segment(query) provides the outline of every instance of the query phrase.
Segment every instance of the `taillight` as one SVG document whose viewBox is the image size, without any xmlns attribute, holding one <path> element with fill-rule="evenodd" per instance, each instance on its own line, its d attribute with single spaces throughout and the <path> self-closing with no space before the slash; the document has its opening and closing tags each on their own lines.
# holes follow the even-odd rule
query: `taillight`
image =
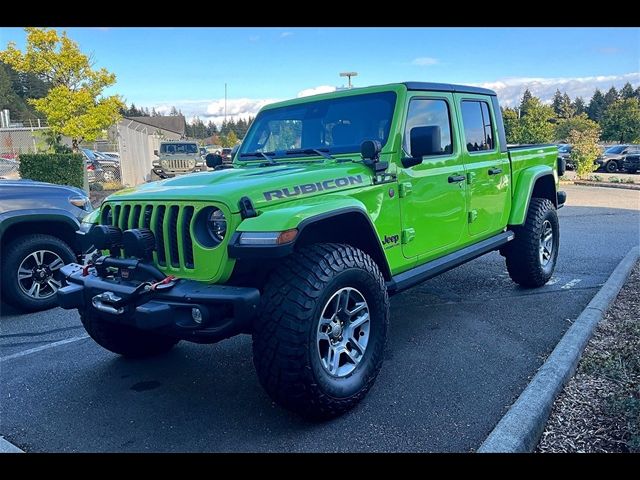
<svg viewBox="0 0 640 480">
<path fill-rule="evenodd" d="M 91 170 L 91 171 L 95 170 L 95 166 L 91 164 L 87 166 L 87 170 Z"/>
</svg>

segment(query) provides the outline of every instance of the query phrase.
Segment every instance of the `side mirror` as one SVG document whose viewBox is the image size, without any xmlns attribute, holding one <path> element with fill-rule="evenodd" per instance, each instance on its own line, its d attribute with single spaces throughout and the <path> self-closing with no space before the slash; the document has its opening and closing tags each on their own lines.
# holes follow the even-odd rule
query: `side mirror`
<svg viewBox="0 0 640 480">
<path fill-rule="evenodd" d="M 223 161 L 222 157 L 220 155 L 211 153 L 207 154 L 205 158 L 206 164 L 209 168 L 214 168 L 214 169 L 219 166 L 222 165 Z"/>
<path fill-rule="evenodd" d="M 200 155 L 204 155 L 203 156 L 207 154 L 207 153 L 206 149 L 201 147 L 199 150 L 200 150 Z"/>
<path fill-rule="evenodd" d="M 441 154 L 441 134 L 439 126 L 422 126 L 412 128 L 410 132 L 410 139 L 411 157 L 402 159 L 403 167 L 408 168 L 420 164 L 424 156 Z"/>
<path fill-rule="evenodd" d="M 155 151 L 154 149 L 154 154 L 155 156 L 159 156 L 159 153 L 157 149 Z"/>
</svg>

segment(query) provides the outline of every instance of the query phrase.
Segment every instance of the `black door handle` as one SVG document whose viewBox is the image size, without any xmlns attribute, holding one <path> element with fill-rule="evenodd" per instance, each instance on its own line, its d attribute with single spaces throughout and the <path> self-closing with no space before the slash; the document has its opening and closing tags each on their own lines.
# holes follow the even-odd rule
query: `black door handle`
<svg viewBox="0 0 640 480">
<path fill-rule="evenodd" d="M 453 175 L 448 177 L 448 182 L 451 183 L 455 183 L 463 181 L 467 178 L 466 177 L 465 175 Z"/>
<path fill-rule="evenodd" d="M 488 174 L 491 175 L 497 175 L 503 172 L 501 168 L 491 168 L 488 170 Z"/>
</svg>

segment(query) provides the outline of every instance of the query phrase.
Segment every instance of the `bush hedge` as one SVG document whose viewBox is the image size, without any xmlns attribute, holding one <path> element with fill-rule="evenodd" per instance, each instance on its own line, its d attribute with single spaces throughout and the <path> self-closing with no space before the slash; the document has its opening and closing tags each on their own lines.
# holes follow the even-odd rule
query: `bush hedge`
<svg viewBox="0 0 640 480">
<path fill-rule="evenodd" d="M 64 154 L 42 153 L 40 154 L 21 154 L 19 160 L 20 160 L 19 171 L 21 178 L 63 185 L 69 185 L 83 189 L 84 161 L 81 154 Z"/>
</svg>

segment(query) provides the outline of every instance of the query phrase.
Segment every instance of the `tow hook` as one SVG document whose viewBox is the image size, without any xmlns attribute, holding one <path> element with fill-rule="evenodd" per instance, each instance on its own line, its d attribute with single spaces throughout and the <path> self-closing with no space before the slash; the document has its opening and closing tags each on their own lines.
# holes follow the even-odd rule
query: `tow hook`
<svg viewBox="0 0 640 480">
<path fill-rule="evenodd" d="M 124 308 L 114 306 L 114 304 L 118 304 L 118 302 L 122 301 L 122 298 L 116 295 L 112 291 L 107 291 L 92 297 L 92 304 L 97 310 L 114 315 L 118 315 L 124 313 Z"/>
</svg>

